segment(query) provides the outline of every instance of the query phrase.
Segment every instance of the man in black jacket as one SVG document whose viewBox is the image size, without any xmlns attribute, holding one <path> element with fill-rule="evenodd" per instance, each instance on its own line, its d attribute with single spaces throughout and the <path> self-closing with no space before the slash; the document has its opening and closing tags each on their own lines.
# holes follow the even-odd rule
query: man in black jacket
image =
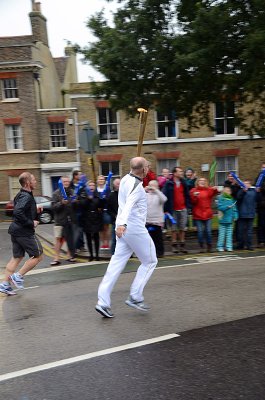
<svg viewBox="0 0 265 400">
<path fill-rule="evenodd" d="M 81 211 L 79 205 L 77 205 L 76 210 L 76 214 L 77 216 L 75 229 L 74 236 L 74 241 L 75 247 L 77 251 L 81 252 L 85 251 L 84 232 L 83 233 L 82 222 Z M 74 195 L 78 196 L 81 189 L 79 186 L 80 181 L 82 177 L 82 172 L 79 170 L 74 170 L 72 174 L 72 179 L 70 183 L 70 188 L 74 191 Z"/>
<path fill-rule="evenodd" d="M 75 262 L 75 232 L 77 220 L 77 216 L 76 211 L 77 204 L 76 199 L 73 198 L 74 194 L 73 190 L 70 186 L 70 180 L 68 176 L 62 176 L 60 179 L 64 188 L 65 192 L 67 196 L 67 199 L 64 199 L 60 189 L 54 190 L 52 197 L 52 206 L 54 214 L 54 226 L 55 246 L 54 248 L 55 252 L 55 256 L 54 260 L 49 265 L 55 266 L 61 264 L 59 260 L 60 255 L 60 251 L 64 240 L 66 241 L 68 249 L 68 257 L 67 261 L 71 262 Z"/>
<path fill-rule="evenodd" d="M 14 200 L 14 204 L 13 221 L 10 226 L 8 232 L 11 236 L 13 256 L 6 266 L 4 280 L 0 285 L 0 292 L 10 295 L 17 294 L 12 288 L 10 283 L 13 283 L 17 288 L 22 289 L 24 288 L 24 275 L 36 266 L 41 261 L 43 250 L 40 242 L 35 233 L 35 229 L 38 224 L 37 211 L 36 203 L 32 192 L 36 187 L 37 183 L 34 175 L 28 172 L 24 172 L 19 177 L 19 182 L 22 188 L 16 196 Z M 29 256 L 29 258 L 24 264 L 18 272 L 15 272 L 19 264 L 27 252 Z"/>
</svg>

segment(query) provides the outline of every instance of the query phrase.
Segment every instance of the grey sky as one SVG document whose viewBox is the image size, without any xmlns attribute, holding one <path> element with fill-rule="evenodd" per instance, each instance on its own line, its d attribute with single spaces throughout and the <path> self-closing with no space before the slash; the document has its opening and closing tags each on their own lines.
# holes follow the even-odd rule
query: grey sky
<svg viewBox="0 0 265 400">
<path fill-rule="evenodd" d="M 47 19 L 48 32 L 50 49 L 54 57 L 59 57 L 64 55 L 64 48 L 66 44 L 66 40 L 76 43 L 83 46 L 93 41 L 93 37 L 85 24 L 87 18 L 104 7 L 106 11 L 106 15 L 111 19 L 111 11 L 116 8 L 116 2 L 107 3 L 105 0 L 76 0 L 72 1 L 60 0 L 40 0 L 41 4 L 42 13 Z M 31 0 L 0 0 L 0 36 L 14 36 L 31 34 L 31 29 L 28 15 L 31 10 Z M 83 65 L 80 60 L 80 55 L 78 58 L 78 76 L 80 82 L 89 81 L 93 78 L 97 80 L 102 80 L 102 76 L 88 65 Z"/>
</svg>

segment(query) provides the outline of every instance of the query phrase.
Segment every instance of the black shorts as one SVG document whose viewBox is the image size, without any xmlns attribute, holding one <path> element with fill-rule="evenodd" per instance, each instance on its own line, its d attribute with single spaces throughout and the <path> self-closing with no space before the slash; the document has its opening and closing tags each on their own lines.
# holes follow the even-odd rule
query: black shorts
<svg viewBox="0 0 265 400">
<path fill-rule="evenodd" d="M 43 249 L 41 244 L 39 240 L 36 235 L 28 236 L 15 236 L 11 235 L 13 257 L 16 258 L 24 257 L 26 251 L 30 258 L 32 257 L 36 258 L 40 257 L 43 252 Z"/>
</svg>

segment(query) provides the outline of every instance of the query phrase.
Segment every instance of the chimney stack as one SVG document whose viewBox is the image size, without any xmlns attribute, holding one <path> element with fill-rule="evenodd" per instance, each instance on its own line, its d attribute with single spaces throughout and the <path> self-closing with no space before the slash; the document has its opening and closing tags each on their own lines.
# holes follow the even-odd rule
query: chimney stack
<svg viewBox="0 0 265 400">
<path fill-rule="evenodd" d="M 47 22 L 46 18 L 42 15 L 41 10 L 41 4 L 42 3 L 38 2 L 36 4 L 34 0 L 32 0 L 32 11 L 29 15 L 31 22 L 32 31 L 33 39 L 34 42 L 41 42 L 48 47 L 49 47 L 48 40 L 47 28 L 46 23 Z"/>
</svg>

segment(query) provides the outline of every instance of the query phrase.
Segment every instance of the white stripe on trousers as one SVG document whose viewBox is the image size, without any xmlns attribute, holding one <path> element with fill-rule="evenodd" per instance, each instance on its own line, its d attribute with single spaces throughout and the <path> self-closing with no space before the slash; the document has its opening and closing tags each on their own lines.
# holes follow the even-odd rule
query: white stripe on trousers
<svg viewBox="0 0 265 400">
<path fill-rule="evenodd" d="M 233 249 L 233 237 L 232 239 L 233 233 L 233 224 L 231 223 L 224 224 L 220 223 L 219 226 L 218 234 L 217 249 L 223 249 L 225 244 L 226 249 Z"/>
<path fill-rule="evenodd" d="M 111 307 L 111 293 L 116 282 L 119 276 L 124 269 L 129 259 L 134 252 L 141 262 L 131 286 L 130 291 L 130 295 L 137 301 L 144 301 L 143 292 L 145 286 L 152 274 L 157 264 L 156 250 L 152 239 L 147 231 L 145 233 L 131 234 L 127 232 L 121 238 L 117 238 L 115 253 L 111 259 L 104 277 L 98 289 L 98 304 L 104 307 Z"/>
</svg>

